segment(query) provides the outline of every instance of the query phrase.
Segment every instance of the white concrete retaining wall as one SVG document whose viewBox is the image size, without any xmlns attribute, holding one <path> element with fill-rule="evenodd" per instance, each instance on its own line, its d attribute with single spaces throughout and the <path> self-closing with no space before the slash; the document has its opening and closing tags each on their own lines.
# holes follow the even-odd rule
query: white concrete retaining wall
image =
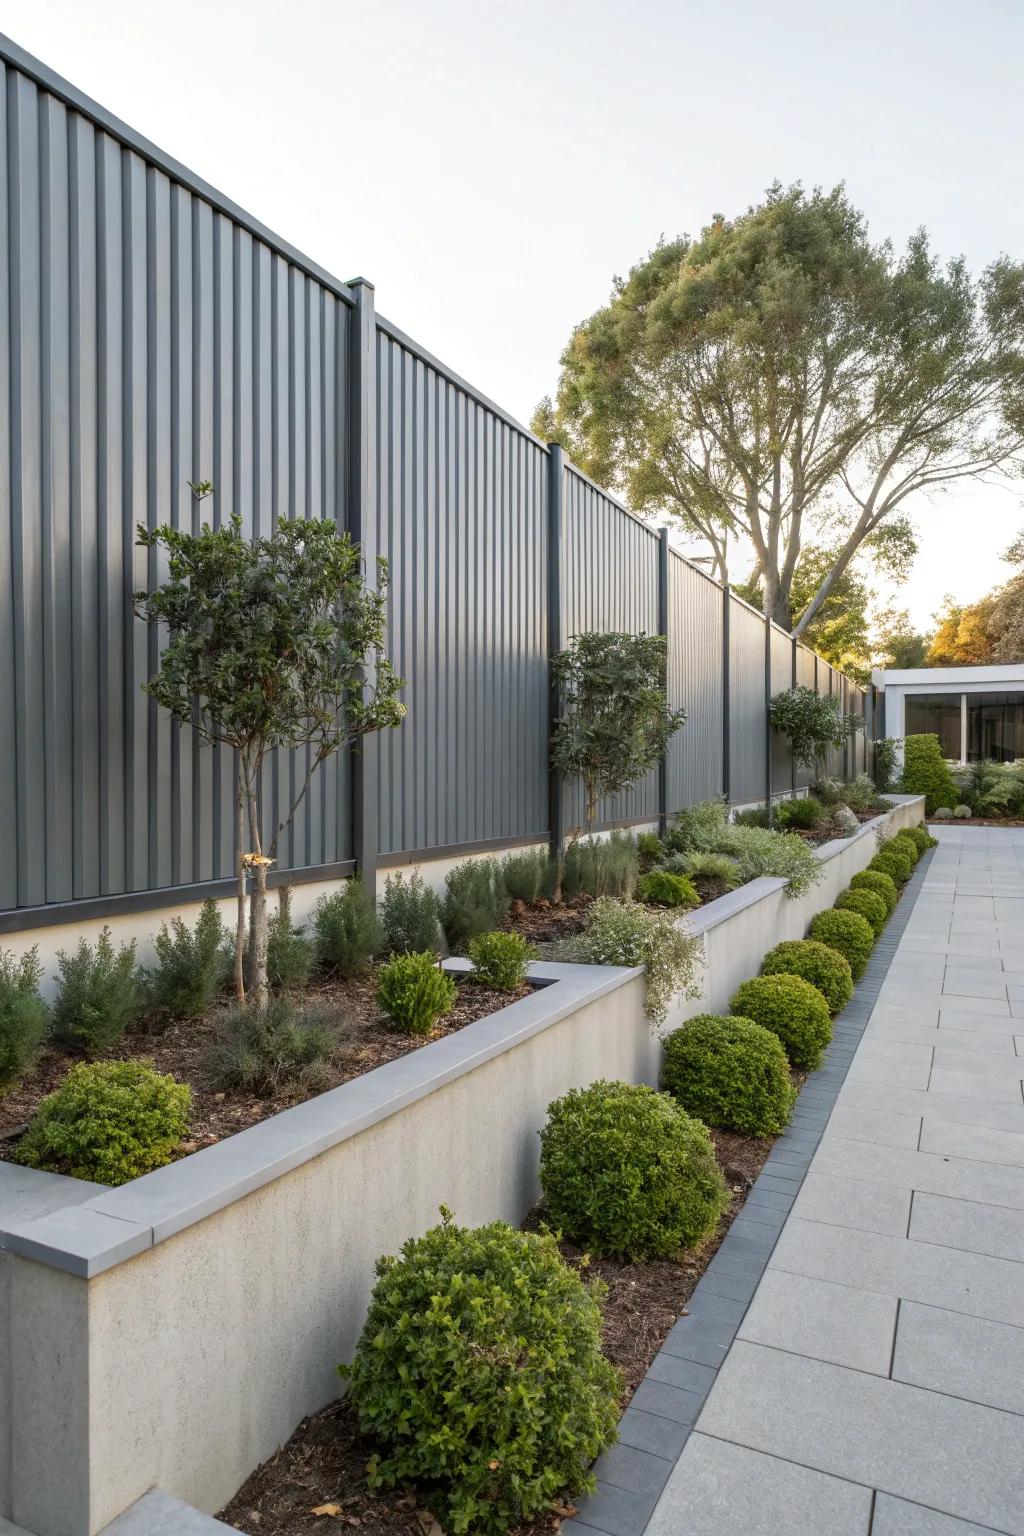
<svg viewBox="0 0 1024 1536">
<path fill-rule="evenodd" d="M 92 1536 L 153 1486 L 212 1513 L 290 1434 L 300 1419 L 337 1395 L 335 1364 L 352 1356 L 373 1283 L 375 1259 L 433 1223 L 443 1202 L 466 1224 L 521 1217 L 537 1197 L 538 1133 L 551 1098 L 601 1077 L 656 1082 L 660 1048 L 643 1013 L 643 977 L 635 970 L 542 964 L 534 967 L 535 993 L 456 1033 L 132 1184 L 12 1222 L 0 1211 L 0 1251 L 9 1297 L 0 1365 L 8 1367 L 0 1433 L 9 1427 L 11 1456 L 0 1460 L 0 1511 L 39 1536 Z M 797 937 L 875 852 L 878 822 L 819 852 L 825 877 L 807 896 L 789 900 L 780 881 L 760 880 L 702 910 L 692 925 L 704 932 L 708 959 L 703 1000 L 678 1006 L 676 1017 L 725 1006 L 737 982 L 756 972 L 765 951 L 783 937 Z M 921 820 L 923 802 L 899 803 L 884 819 L 889 831 Z"/>
</svg>

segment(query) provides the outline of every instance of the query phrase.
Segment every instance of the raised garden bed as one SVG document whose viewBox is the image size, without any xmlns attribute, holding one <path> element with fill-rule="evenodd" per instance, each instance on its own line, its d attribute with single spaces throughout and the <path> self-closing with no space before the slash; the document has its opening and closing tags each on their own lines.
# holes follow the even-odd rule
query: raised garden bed
<svg viewBox="0 0 1024 1536">
<path fill-rule="evenodd" d="M 367 1484 L 366 1467 L 374 1445 L 360 1432 L 353 1409 L 343 1400 L 303 1420 L 287 1443 L 251 1476 L 218 1517 L 251 1536 L 322 1536 L 325 1529 L 357 1528 L 368 1536 L 414 1535 L 439 1536 L 432 1515 L 418 1507 L 414 1496 L 400 1490 L 373 1490 Z M 734 1196 L 714 1235 L 696 1250 L 684 1252 L 677 1261 L 626 1262 L 587 1257 L 581 1249 L 564 1239 L 560 1245 L 566 1261 L 577 1266 L 585 1262 L 589 1274 L 599 1276 L 609 1289 L 604 1306 L 603 1350 L 608 1359 L 621 1370 L 624 1384 L 621 1406 L 624 1411 L 665 1338 L 680 1315 L 746 1199 L 774 1144 L 774 1139 L 749 1137 L 712 1129 L 717 1158 Z M 547 1516 L 516 1528 L 515 1536 L 540 1536 L 557 1528 L 574 1510 L 568 1497 Z M 523 1224 L 534 1227 L 544 1221 L 543 1207 L 537 1207 Z M 792 1074 L 798 1087 L 804 1074 Z"/>
<path fill-rule="evenodd" d="M 176 1022 L 156 1033 L 136 1028 L 100 1056 L 105 1060 L 148 1060 L 160 1073 L 169 1073 L 192 1089 L 189 1137 L 178 1148 L 174 1156 L 184 1157 L 304 1101 L 451 1034 L 529 994 L 528 985 L 510 993 L 497 991 L 465 977 L 457 977 L 457 997 L 453 1010 L 440 1021 L 429 1036 L 412 1036 L 396 1030 L 376 1003 L 376 968 L 361 976 L 312 986 L 295 995 L 297 1003 L 313 1005 L 326 1013 L 337 1036 L 337 1048 L 324 1067 L 323 1079 L 313 1088 L 300 1083 L 282 1084 L 274 1094 L 261 1097 L 240 1090 L 220 1091 L 211 1086 L 205 1061 L 215 1040 L 223 1008 L 213 1008 L 202 1018 Z M 78 1058 L 50 1045 L 45 1048 L 31 1070 L 12 1088 L 0 1096 L 0 1161 L 12 1160 L 20 1137 L 42 1098 L 57 1088 Z"/>
</svg>

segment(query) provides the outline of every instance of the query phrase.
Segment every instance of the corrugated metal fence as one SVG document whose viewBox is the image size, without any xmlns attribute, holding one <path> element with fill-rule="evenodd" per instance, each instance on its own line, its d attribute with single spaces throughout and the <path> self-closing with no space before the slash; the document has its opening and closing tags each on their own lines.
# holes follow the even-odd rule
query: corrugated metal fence
<svg viewBox="0 0 1024 1536">
<path fill-rule="evenodd" d="M 131 593 L 161 575 L 156 556 L 134 548 L 134 526 L 241 517 L 247 530 L 267 531 L 279 515 L 330 518 L 390 561 L 389 648 L 407 686 L 408 720 L 353 761 L 340 757 L 323 767 L 281 850 L 279 877 L 324 877 L 365 867 L 546 837 L 552 824 L 547 765 L 550 650 L 586 628 L 667 634 L 671 703 L 687 707 L 688 723 L 673 740 L 665 769 L 602 808 L 603 824 L 648 821 L 722 791 L 738 804 L 797 786 L 785 741 L 767 728 L 767 697 L 796 678 L 824 691 L 846 689 L 849 708 L 865 711 L 861 692 L 682 558 L 653 530 L 375 312 L 372 287 L 339 282 L 14 46 L 0 39 L 0 525 L 0 928 L 25 926 L 227 891 L 233 878 L 231 758 L 168 719 L 140 690 L 157 663 L 157 637 L 132 616 Z M 262 788 L 268 813 L 287 805 L 305 764 L 281 753 Z M 187 482 L 210 478 L 217 492 L 199 513 Z M 579 796 L 565 795 L 563 826 L 579 818 Z M 848 754 L 850 772 L 867 761 L 863 740 Z"/>
</svg>

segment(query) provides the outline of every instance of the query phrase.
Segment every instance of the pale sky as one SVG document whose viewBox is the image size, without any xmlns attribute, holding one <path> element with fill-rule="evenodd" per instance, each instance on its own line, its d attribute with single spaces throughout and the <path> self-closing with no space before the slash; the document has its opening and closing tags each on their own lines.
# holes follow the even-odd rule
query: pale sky
<svg viewBox="0 0 1024 1536">
<path fill-rule="evenodd" d="M 573 326 L 607 300 L 613 274 L 627 270 L 665 234 L 696 233 L 716 211 L 735 215 L 776 179 L 831 186 L 843 178 L 875 237 L 902 241 L 923 223 L 943 256 L 963 252 L 976 271 L 1001 252 L 1024 255 L 1024 108 L 1021 89 L 1024 28 L 1023 0 L 868 0 L 854 6 L 819 1 L 569 0 L 495 5 L 488 0 L 383 0 L 355 5 L 345 0 L 175 0 L 0 0 L 0 29 L 341 278 L 368 276 L 382 312 L 523 422 L 557 380 L 559 355 Z M 915 507 L 923 544 L 913 577 L 897 596 L 922 626 L 948 589 L 970 600 L 1010 573 L 997 557 L 1024 521 L 1023 487 L 963 489 Z"/>
</svg>

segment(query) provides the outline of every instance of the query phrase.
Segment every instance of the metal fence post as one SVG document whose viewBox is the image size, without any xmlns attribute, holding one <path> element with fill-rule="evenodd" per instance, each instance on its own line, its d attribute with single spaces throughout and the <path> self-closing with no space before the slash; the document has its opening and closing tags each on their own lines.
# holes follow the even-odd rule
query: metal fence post
<svg viewBox="0 0 1024 1536">
<path fill-rule="evenodd" d="M 549 839 L 552 856 L 557 856 L 563 837 L 563 786 L 561 776 L 550 762 L 550 750 L 553 731 L 559 712 L 560 699 L 550 660 L 563 648 L 562 573 L 564 534 L 564 474 L 563 451 L 559 444 L 551 442 L 548 446 L 548 632 L 549 688 L 548 715 Z"/>
<path fill-rule="evenodd" d="M 659 634 L 665 639 L 666 659 L 665 681 L 666 689 L 666 701 L 668 701 L 669 659 L 669 548 L 668 527 L 663 527 L 660 531 L 658 550 L 658 606 Z M 659 792 L 659 832 L 662 837 L 667 832 L 668 814 L 668 745 L 661 759 L 658 772 Z"/>
<path fill-rule="evenodd" d="M 722 587 L 723 607 L 722 634 L 723 638 L 722 665 L 723 709 L 723 764 L 722 773 L 723 795 L 728 806 L 731 793 L 731 781 L 730 698 L 730 586 L 727 582 Z"/>
<path fill-rule="evenodd" d="M 765 705 L 765 771 L 766 805 L 770 824 L 772 818 L 773 792 L 773 736 L 771 718 L 772 680 L 772 626 L 770 616 L 766 615 L 764 622 L 764 683 Z"/>
<path fill-rule="evenodd" d="M 791 687 L 796 689 L 798 678 L 798 656 L 799 642 L 794 635 L 791 642 L 792 655 L 791 668 Z M 797 789 L 797 766 L 795 757 L 791 751 L 791 793 L 795 798 Z"/>
<path fill-rule="evenodd" d="M 360 276 L 350 283 L 356 301 L 351 317 L 349 378 L 350 412 L 349 531 L 353 540 L 359 545 L 367 580 L 375 585 L 377 549 L 376 530 L 376 331 L 374 285 Z M 378 772 L 379 746 L 376 734 L 371 732 L 356 743 L 351 760 L 351 806 L 353 851 L 360 879 L 371 901 L 376 901 L 378 838 Z"/>
</svg>

